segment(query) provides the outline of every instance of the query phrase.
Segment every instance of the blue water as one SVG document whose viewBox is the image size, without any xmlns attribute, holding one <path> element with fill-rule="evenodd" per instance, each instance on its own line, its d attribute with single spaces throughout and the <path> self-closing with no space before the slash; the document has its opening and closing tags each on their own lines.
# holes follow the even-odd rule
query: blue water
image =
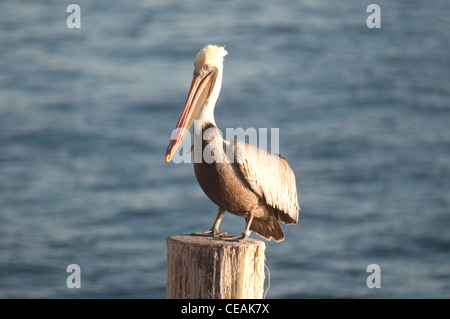
<svg viewBox="0 0 450 319">
<path fill-rule="evenodd" d="M 164 153 L 188 91 L 196 52 L 207 43 L 225 45 L 229 53 L 225 62 L 223 88 L 216 110 L 218 128 L 280 128 L 280 150 L 295 171 L 302 210 L 298 226 L 283 226 L 287 238 L 282 243 L 266 242 L 266 263 L 270 271 L 269 298 L 450 298 L 450 17 L 449 1 L 337 1 L 312 0 L 256 1 L 86 1 L 15 1 L 0 1 L 0 298 L 165 298 L 166 270 L 166 236 L 204 230 L 212 226 L 217 210 L 198 186 L 191 164 L 165 163 Z M 366 6 L 374 2 L 381 6 L 381 29 L 366 28 Z M 67 6 L 74 2 L 81 6 L 81 29 L 66 28 Z M 243 219 L 227 213 L 220 229 L 237 235 L 245 228 Z M 378 264 L 381 269 L 381 289 L 368 289 L 366 284 L 368 264 Z M 81 289 L 67 289 L 67 265 L 78 264 L 81 268 Z"/>
</svg>

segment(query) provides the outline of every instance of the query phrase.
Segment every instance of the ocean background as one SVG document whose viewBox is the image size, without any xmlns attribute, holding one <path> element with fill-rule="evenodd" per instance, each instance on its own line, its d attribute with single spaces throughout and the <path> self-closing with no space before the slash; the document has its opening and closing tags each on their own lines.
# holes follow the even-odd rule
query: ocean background
<svg viewBox="0 0 450 319">
<path fill-rule="evenodd" d="M 165 163 L 165 151 L 187 95 L 196 54 L 206 43 L 225 45 L 229 53 L 225 60 L 223 85 L 215 113 L 218 128 L 279 128 L 280 150 L 295 171 L 301 210 L 298 226 L 282 225 L 287 238 L 281 243 L 266 242 L 266 263 L 270 271 L 270 286 L 266 298 L 450 298 L 450 2 L 445 0 L 428 1 L 339 1 L 309 0 L 258 1 L 206 1 L 126 0 L 105 1 L 18 0 L 0 2 L 0 298 L 166 298 L 166 236 L 210 229 L 218 209 L 199 188 L 191 164 Z M 381 29 L 368 29 L 366 7 L 372 2 L 381 6 Z M 68 29 L 66 7 L 73 2 L 81 7 L 81 29 Z M 220 229 L 238 235 L 245 226 L 243 219 L 227 213 Z M 81 289 L 68 289 L 66 266 L 77 263 L 81 269 Z M 381 266 L 381 288 L 368 289 L 366 282 L 369 264 Z"/>
</svg>

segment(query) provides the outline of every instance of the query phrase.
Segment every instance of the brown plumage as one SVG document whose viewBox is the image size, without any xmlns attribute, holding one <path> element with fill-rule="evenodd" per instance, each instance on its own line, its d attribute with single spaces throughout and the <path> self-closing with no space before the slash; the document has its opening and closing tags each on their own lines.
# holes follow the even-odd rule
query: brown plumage
<svg viewBox="0 0 450 319">
<path fill-rule="evenodd" d="M 208 145 L 210 150 L 214 151 L 214 157 L 219 160 L 208 163 L 204 160 L 200 163 L 194 163 L 194 170 L 199 184 L 205 193 L 220 209 L 248 219 L 249 212 L 253 211 L 253 218 L 249 229 L 268 240 L 272 238 L 277 241 L 284 240 L 284 234 L 278 219 L 287 224 L 296 224 L 298 220 L 298 205 L 295 181 L 295 177 L 285 158 L 280 155 L 271 153 L 235 139 L 231 143 L 223 139 L 216 127 L 210 124 L 203 128 L 203 133 L 208 129 L 208 139 L 203 142 L 202 153 Z M 233 155 L 230 159 L 226 151 L 227 147 L 233 147 Z M 274 163 L 273 158 L 277 158 L 278 163 Z"/>
</svg>

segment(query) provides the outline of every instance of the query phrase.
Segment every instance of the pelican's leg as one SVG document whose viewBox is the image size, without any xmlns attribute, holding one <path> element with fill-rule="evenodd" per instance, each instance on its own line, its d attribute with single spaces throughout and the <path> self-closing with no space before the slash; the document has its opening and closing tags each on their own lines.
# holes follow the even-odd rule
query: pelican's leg
<svg viewBox="0 0 450 319">
<path fill-rule="evenodd" d="M 241 235 L 236 236 L 224 237 L 221 239 L 228 240 L 239 240 L 247 238 L 250 234 L 250 228 L 253 218 L 253 216 L 254 214 L 252 209 L 251 211 L 249 211 L 248 215 L 246 218 L 247 224 L 246 222 L 246 227 L 244 231 Z"/>
<path fill-rule="evenodd" d="M 218 213 L 215 221 L 211 229 L 207 231 L 192 233 L 190 234 L 193 235 L 213 235 L 213 237 L 220 237 L 225 236 L 228 234 L 225 232 L 219 232 L 219 226 L 224 216 L 225 212 L 225 210 L 219 207 Z"/>
</svg>

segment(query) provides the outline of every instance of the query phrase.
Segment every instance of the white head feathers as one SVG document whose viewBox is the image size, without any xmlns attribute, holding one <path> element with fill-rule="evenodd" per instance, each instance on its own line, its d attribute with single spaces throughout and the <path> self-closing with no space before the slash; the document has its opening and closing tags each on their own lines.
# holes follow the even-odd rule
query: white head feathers
<svg viewBox="0 0 450 319">
<path fill-rule="evenodd" d="M 206 45 L 205 47 L 198 52 L 195 63 L 197 64 L 195 65 L 203 65 L 208 64 L 219 67 L 223 64 L 224 58 L 228 53 L 225 49 L 225 47 L 221 47 L 216 45 Z"/>
</svg>

